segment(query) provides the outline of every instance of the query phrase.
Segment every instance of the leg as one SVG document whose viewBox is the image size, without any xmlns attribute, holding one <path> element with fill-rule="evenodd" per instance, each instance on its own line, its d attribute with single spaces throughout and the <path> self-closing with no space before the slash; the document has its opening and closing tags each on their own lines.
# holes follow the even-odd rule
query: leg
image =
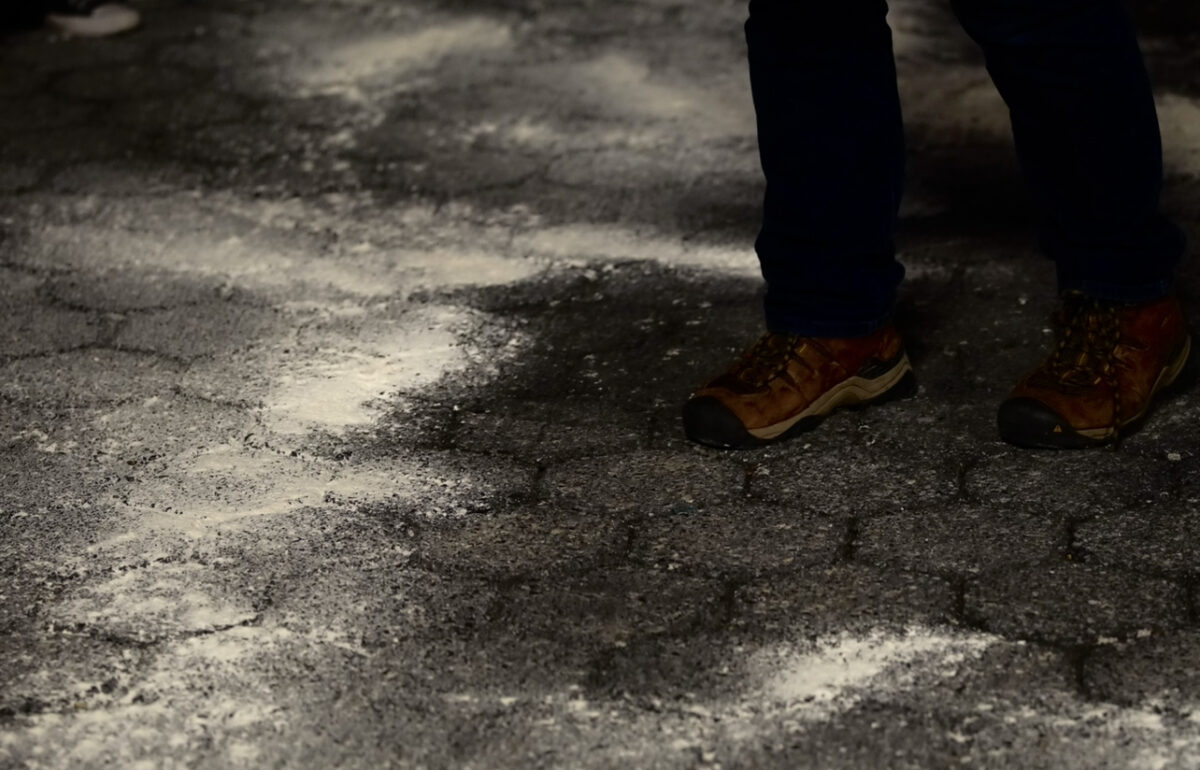
<svg viewBox="0 0 1200 770">
<path fill-rule="evenodd" d="M 762 228 L 756 246 L 767 286 L 766 321 L 771 331 L 830 337 L 862 336 L 878 329 L 889 317 L 904 269 L 895 261 L 892 238 L 903 181 L 903 135 L 886 1 L 882 0 L 837 0 L 831 3 L 788 0 L 752 0 L 746 28 L 752 90 L 756 110 L 761 160 L 767 182 Z"/>
<path fill-rule="evenodd" d="M 720 448 L 753 447 L 811 428 L 836 408 L 912 391 L 911 369 L 898 334 L 888 321 L 903 270 L 895 260 L 892 238 L 901 190 L 903 167 L 903 132 L 885 0 L 752 0 L 746 30 L 761 157 L 767 183 L 762 229 L 756 244 L 767 286 L 765 307 L 768 333 L 729 370 L 698 390 L 684 406 L 684 428 L 692 440 Z"/>
<path fill-rule="evenodd" d="M 1131 20 L 1119 0 L 953 0 L 953 6 L 968 33 L 982 46 L 990 74 L 1009 107 L 1019 159 L 1043 213 L 1042 248 L 1056 262 L 1060 289 L 1115 301 L 1150 301 L 1170 293 L 1174 269 L 1184 250 L 1183 234 L 1159 212 L 1159 198 L 1162 179 L 1161 141 L 1151 89 Z"/>
<path fill-rule="evenodd" d="M 1118 0 L 953 0 L 965 28 L 983 47 L 989 71 L 1010 109 L 1018 155 L 1044 214 L 1042 247 L 1056 262 L 1059 286 L 1066 295 L 1057 319 L 1058 343 L 1048 358 L 1017 384 L 999 409 L 998 426 L 1003 439 L 1025 447 L 1078 448 L 1112 442 L 1146 415 L 1156 396 L 1180 375 L 1190 352 L 1190 340 L 1179 304 L 1171 294 L 1174 269 L 1184 250 L 1183 235 L 1158 210 L 1162 175 L 1161 144 L 1152 94 L 1131 21 Z"/>
</svg>

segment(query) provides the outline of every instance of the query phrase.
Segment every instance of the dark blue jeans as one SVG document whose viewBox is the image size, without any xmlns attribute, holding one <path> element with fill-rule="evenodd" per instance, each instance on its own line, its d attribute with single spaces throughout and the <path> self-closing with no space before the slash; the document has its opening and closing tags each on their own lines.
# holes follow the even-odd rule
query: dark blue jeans
<svg viewBox="0 0 1200 770">
<path fill-rule="evenodd" d="M 890 317 L 904 269 L 895 259 L 893 236 L 904 176 L 904 138 L 886 0 L 751 0 L 746 32 L 761 157 L 767 183 L 762 226 L 756 245 L 767 287 L 765 303 L 768 329 L 816 336 L 860 336 L 875 330 Z M 1010 109 L 1018 158 L 1044 216 L 1041 247 L 1056 263 L 1060 291 L 1077 290 L 1098 298 L 1132 302 L 1156 299 L 1171 291 L 1173 271 L 1184 251 L 1183 233 L 1161 214 L 1162 150 L 1152 93 L 1130 17 L 1119 0 L 951 0 L 962 25 L 983 50 L 990 75 Z"/>
</svg>

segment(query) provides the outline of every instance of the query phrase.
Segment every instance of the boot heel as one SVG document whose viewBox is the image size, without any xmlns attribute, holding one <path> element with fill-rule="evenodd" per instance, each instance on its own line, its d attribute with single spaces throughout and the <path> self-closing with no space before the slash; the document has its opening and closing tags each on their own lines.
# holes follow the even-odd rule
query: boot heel
<svg viewBox="0 0 1200 770">
<path fill-rule="evenodd" d="M 894 401 L 905 400 L 914 397 L 918 391 L 918 384 L 914 371 L 909 369 L 896 384 L 879 396 L 864 404 L 876 405 Z"/>
<path fill-rule="evenodd" d="M 1180 367 L 1178 372 L 1171 382 L 1162 389 L 1167 395 L 1179 395 L 1194 388 L 1200 378 L 1200 357 L 1196 353 L 1189 338 L 1184 354 L 1186 358 Z"/>
<path fill-rule="evenodd" d="M 909 370 L 894 387 L 888 390 L 881 398 L 884 400 L 902 400 L 911 398 L 916 396 L 919 388 L 916 376 L 914 370 Z"/>
</svg>

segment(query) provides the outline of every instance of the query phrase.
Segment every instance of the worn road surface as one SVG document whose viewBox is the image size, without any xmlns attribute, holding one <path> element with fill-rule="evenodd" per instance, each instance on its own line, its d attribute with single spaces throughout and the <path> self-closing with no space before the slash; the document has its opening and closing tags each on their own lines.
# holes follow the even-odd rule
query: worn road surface
<svg viewBox="0 0 1200 770">
<path fill-rule="evenodd" d="M 0 45 L 0 761 L 5 768 L 1010 768 L 1198 768 L 1200 757 L 1200 392 L 1176 394 L 1115 452 L 1021 452 L 996 440 L 993 411 L 1015 378 L 1046 350 L 1052 269 L 1035 251 L 1031 207 L 1012 156 L 1005 111 L 972 47 L 940 1 L 896 0 L 892 11 L 912 159 L 899 243 L 908 274 L 900 317 L 922 385 L 915 399 L 832 417 L 816 432 L 771 449 L 729 455 L 687 444 L 679 427 L 680 402 L 759 333 L 757 265 L 751 249 L 761 188 L 741 33 L 745 3 L 662 0 L 144 0 L 144 28 L 111 40 L 65 40 L 43 30 L 8 34 Z M 1192 0 L 1138 4 L 1166 140 L 1166 206 L 1200 243 L 1200 12 Z M 1200 267 L 1187 263 L 1180 290 L 1200 310 Z"/>
</svg>

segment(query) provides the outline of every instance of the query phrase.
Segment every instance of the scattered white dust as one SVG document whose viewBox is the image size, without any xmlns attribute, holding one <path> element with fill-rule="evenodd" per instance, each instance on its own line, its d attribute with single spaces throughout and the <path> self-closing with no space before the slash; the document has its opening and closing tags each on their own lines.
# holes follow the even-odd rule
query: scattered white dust
<svg viewBox="0 0 1200 770">
<path fill-rule="evenodd" d="M 468 286 L 491 286 L 507 284 L 531 278 L 544 271 L 549 266 L 544 262 L 511 253 L 502 253 L 460 248 L 432 248 L 419 251 L 409 249 L 383 250 L 378 257 L 403 276 L 407 284 L 445 288 Z"/>
<path fill-rule="evenodd" d="M 196 435 L 188 448 L 163 461 L 164 471 L 142 476 L 125 497 L 125 530 L 112 533 L 93 553 L 117 545 L 126 554 L 141 537 L 150 552 L 159 533 L 203 538 L 222 527 L 255 517 L 284 514 L 307 508 L 391 500 L 422 501 L 431 516 L 458 510 L 451 497 L 470 496 L 483 489 L 455 470 L 448 479 L 408 457 L 373 466 L 325 461 L 301 450 L 316 437 L 370 428 L 386 410 L 392 419 L 406 419 L 404 401 L 456 375 L 470 375 L 476 383 L 494 375 L 499 365 L 522 349 L 524 338 L 488 314 L 462 306 L 407 302 L 413 292 L 468 286 L 498 286 L 526 279 L 549 269 L 555 259 L 513 250 L 506 230 L 472 221 L 473 209 L 448 207 L 440 214 L 423 207 L 386 211 L 349 196 L 267 201 L 215 195 L 198 202 L 182 192 L 135 228 L 123 225 L 137 220 L 137 201 L 112 201 L 94 209 L 88 222 L 77 227 L 49 227 L 44 247 L 71 260 L 74 253 L 92 269 L 148 270 L 219 280 L 225 296 L 242 295 L 275 305 L 272 323 L 236 357 L 217 357 L 191 369 L 203 395 L 216 383 L 238 401 L 260 405 L 252 413 L 257 441 L 252 445 L 223 436 Z M 333 254 L 314 233 L 344 234 Z M 128 606 L 130 617 L 145 617 L 151 608 Z M 462 30 L 480 34 L 483 27 L 473 23 Z M 419 38 L 429 45 L 448 37 Z M 124 442 L 153 438 L 122 435 Z M 27 437 L 49 446 L 47 437 Z"/>
<path fill-rule="evenodd" d="M 38 233 L 42 248 L 79 267 L 93 270 L 146 269 L 224 280 L 230 288 L 281 296 L 282 305 L 347 313 L 346 298 L 368 302 L 403 301 L 415 292 L 469 286 L 497 286 L 527 280 L 563 267 L 595 261 L 645 259 L 673 266 L 697 268 L 753 277 L 760 272 L 750 243 L 723 245 L 686 240 L 680 235 L 613 225 L 579 224 L 544 226 L 534 213 L 513 211 L 504 227 L 470 221 L 482 215 L 466 205 L 453 214 L 454 225 L 424 206 L 384 211 L 372 207 L 324 206 L 295 199 L 270 205 L 213 197 L 205 201 L 210 221 L 200 230 L 185 212 L 160 224 L 178 235 L 122 229 L 115 221 L 127 218 L 125 210 L 115 210 L 89 223 L 71 227 L 49 225 Z M 308 230 L 338 234 L 352 227 L 373 234 L 376 243 L 363 239 L 331 256 Z M 197 203 L 184 194 L 177 199 L 179 212 L 193 211 Z M 390 245 L 415 240 L 425 243 L 420 249 Z M 330 291 L 347 295 L 340 299 L 326 296 Z"/>
<path fill-rule="evenodd" d="M 652 71 L 647 63 L 624 53 L 612 52 L 586 62 L 568 65 L 546 73 L 547 87 L 560 91 L 585 104 L 604 109 L 605 113 L 666 122 L 677 122 L 686 127 L 689 140 L 697 142 L 725 136 L 754 136 L 754 119 L 747 80 L 739 68 L 739 76 L 718 89 L 704 88 L 695 79 L 679 75 L 669 79 L 665 75 Z M 626 128 L 627 136 L 636 133 L 636 127 Z"/>
<path fill-rule="evenodd" d="M 278 374 L 264 404 L 264 425 L 275 434 L 300 436 L 315 430 L 335 432 L 371 424 L 380 416 L 376 406 L 401 393 L 408 393 L 432 386 L 450 374 L 463 371 L 483 353 L 470 341 L 482 334 L 478 326 L 486 320 L 465 308 L 435 305 L 407 315 L 395 322 L 373 325 L 369 333 L 331 340 L 335 345 L 293 362 Z M 514 339 L 513 346 L 503 346 L 498 355 L 510 354 L 521 344 Z"/>
<path fill-rule="evenodd" d="M 78 590 L 70 592 L 48 611 L 49 616 L 66 626 L 81 624 L 125 636 L 154 635 L 169 633 L 191 633 L 229 627 L 249 620 L 256 615 L 248 603 L 231 596 L 216 596 L 208 585 L 209 569 L 198 564 L 168 565 L 154 563 L 144 569 L 133 569 L 103 581 L 89 581 Z"/>
<path fill-rule="evenodd" d="M 432 246 L 427 249 L 364 249 L 333 259 L 298 243 L 293 250 L 285 252 L 275 246 L 243 236 L 231 236 L 219 241 L 206 233 L 192 233 L 169 240 L 156 256 L 154 266 L 192 274 L 223 277 L 246 289 L 278 290 L 307 285 L 319 289 L 332 289 L 364 298 L 403 297 L 420 288 L 504 284 L 532 277 L 547 268 L 544 263 L 492 251 Z"/>
<path fill-rule="evenodd" d="M 285 232 L 319 220 L 337 232 L 338 214 L 295 200 L 273 210 L 261 209 L 248 229 L 168 221 L 127 229 L 119 220 L 139 221 L 139 210 L 43 231 L 45 249 L 93 268 L 155 268 L 222 277 L 230 287 L 250 291 L 282 289 L 296 306 L 347 317 L 368 314 L 364 308 L 323 296 L 329 288 L 363 301 L 404 297 L 421 288 L 510 283 L 555 266 L 634 258 L 754 277 L 759 270 L 750 248 L 695 246 L 674 238 L 616 227 L 577 225 L 527 230 L 505 249 L 462 248 L 461 243 L 427 243 L 418 248 L 362 244 L 333 258 Z M 285 726 L 287 717 L 270 693 L 255 692 L 242 668 L 296 642 L 290 631 L 237 625 L 255 617 L 247 603 L 211 587 L 196 564 L 135 570 L 85 585 L 85 592 L 55 605 L 56 619 L 120 631 L 210 632 L 168 646 L 133 690 L 112 708 L 32 715 L 16 730 L 0 732 L 0 747 L 25 746 L 30 767 L 146 763 L 129 748 L 164 758 L 190 743 L 202 745 L 218 727 L 223 731 Z M 231 443 L 216 443 L 174 456 L 165 475 L 143 480 L 129 495 L 127 530 L 117 537 L 152 543 L 165 525 L 207 538 L 219 526 L 254 516 L 285 513 L 343 498 L 358 500 L 448 486 L 450 498 L 470 490 L 472 481 L 398 463 L 357 468 Z M 748 664 L 753 686 L 731 701 L 693 705 L 687 714 L 709 729 L 751 736 L 781 715 L 810 722 L 834 719 L 868 695 L 887 702 L 927 682 L 945 680 L 997 641 L 992 637 L 915 628 L 899 633 L 839 634 L 807 646 L 781 645 L 755 653 Z M 462 309 L 440 308 L 438 319 L 399 319 L 391 335 L 365 342 L 350 332 L 272 371 L 261 415 L 270 440 L 300 446 L 311 434 L 369 427 L 382 400 L 425 388 L 472 365 L 470 339 L 489 319 Z M 450 57 L 477 57 L 513 49 L 512 29 L 495 21 L 475 17 L 402 34 L 380 34 L 305 50 L 306 65 L 289 74 L 300 95 L 331 95 L 356 104 L 375 120 L 380 114 L 369 101 L 439 67 Z M 543 74 L 550 89 L 611 112 L 695 131 L 695 139 L 753 135 L 753 118 L 744 84 L 734 80 L 714 91 L 675 81 L 628 54 L 615 53 Z M 944 123 L 949 98 L 961 132 L 1004 133 L 1003 112 L 990 85 L 973 72 L 954 74 L 951 88 L 915 89 L 938 96 L 905 105 L 916 120 Z M 1169 168 L 1195 174 L 1200 167 L 1200 104 L 1170 93 L 1158 99 Z M 1113 707 L 1096 716 L 1108 742 L 1157 742 L 1165 727 L 1159 713 Z M 565 139 L 553 126 L 527 118 L 507 130 L 517 144 L 544 145 Z M 1175 767 L 1196 745 L 1144 750 L 1136 765 L 1147 768 Z M 385 242 L 406 240 L 404 212 L 389 212 L 366 224 Z M 258 754 L 254 742 L 232 741 L 225 748 L 231 762 L 252 763 Z M 1026 709 L 1013 717 L 1039 725 L 1072 717 Z M 916 32 L 899 32 L 897 47 L 902 54 L 925 44 Z M 345 149 L 356 144 L 354 132 L 340 127 L 327 142 Z M 232 199 L 225 202 L 230 217 L 266 204 Z M 637 143 L 636 128 L 595 141 Z M 40 451 L 59 451 L 44 435 L 29 435 Z M 197 201 L 182 195 L 172 210 L 190 212 Z M 581 706 L 575 711 L 595 720 L 602 712 Z M 348 644 L 335 635 L 315 642 L 338 646 Z M 694 740 L 672 742 L 690 751 Z"/>
<path fill-rule="evenodd" d="M 524 253 L 553 258 L 564 264 L 581 264 L 601 260 L 642 259 L 670 266 L 700 268 L 733 275 L 752 277 L 759 276 L 759 265 L 749 244 L 738 247 L 729 247 L 690 243 L 677 236 L 666 236 L 653 232 L 642 232 L 615 225 L 574 224 L 540 228 L 515 237 L 513 247 Z"/>
<path fill-rule="evenodd" d="M 1163 137 L 1164 161 L 1169 173 L 1188 175 L 1200 175 L 1200 99 L 1191 98 L 1177 94 L 1161 94 L 1157 100 L 1157 105 Z"/>
<path fill-rule="evenodd" d="M 377 35 L 324 48 L 317 44 L 308 51 L 309 66 L 296 74 L 302 88 L 302 95 L 321 94 L 335 95 L 354 102 L 363 102 L 367 96 L 365 92 L 372 84 L 391 89 L 415 72 L 436 69 L 446 57 L 466 55 L 477 56 L 483 53 L 509 49 L 512 44 L 512 33 L 508 26 L 486 18 L 469 18 L 449 22 L 415 32 Z"/>
<path fill-rule="evenodd" d="M 757 653 L 750 663 L 751 677 L 762 681 L 758 694 L 749 695 L 794 712 L 801 712 L 814 719 L 823 719 L 854 706 L 866 690 L 874 697 L 891 697 L 912 687 L 917 680 L 917 673 L 937 676 L 953 673 L 957 665 L 969 657 L 981 655 L 997 638 L 976 634 L 969 635 L 912 627 L 903 633 L 876 630 L 865 636 L 845 634 L 819 641 L 815 649 L 800 652 L 790 645 Z"/>
<path fill-rule="evenodd" d="M 909 702 L 954 677 L 992 645 L 1003 642 L 997 636 L 915 627 L 903 631 L 875 630 L 864 633 L 838 633 L 807 643 L 780 643 L 754 650 L 735 662 L 743 669 L 744 689 L 736 694 L 704 700 L 690 699 L 677 704 L 653 703 L 654 710 L 618 714 L 610 712 L 607 703 L 578 701 L 578 693 L 570 690 L 559 694 L 567 712 L 583 718 L 571 724 L 579 745 L 588 746 L 588 762 L 603 766 L 647 765 L 694 766 L 696 756 L 711 750 L 732 750 L 736 757 L 739 746 L 757 748 L 776 742 L 781 734 L 795 734 L 818 724 L 833 722 L 866 698 L 878 703 Z M 557 730 L 562 727 L 551 722 L 546 729 Z"/>
<path fill-rule="evenodd" d="M 45 768 L 114 766 L 166 768 L 194 766 L 196 757 L 209 753 L 214 742 L 230 741 L 231 757 L 243 756 L 254 740 L 288 731 L 293 710 L 286 704 L 277 704 L 273 693 L 263 690 L 247 667 L 275 665 L 275 659 L 294 654 L 297 636 L 284 628 L 238 627 L 230 630 L 199 636 L 166 645 L 130 690 L 98 707 L 74 710 L 64 714 L 50 712 L 27 716 L 17 729 L 0 731 L 0 749 L 21 746 L 24 765 L 34 770 Z"/>
<path fill-rule="evenodd" d="M 395 457 L 369 464 L 354 465 L 235 445 L 221 445 L 197 454 L 185 453 L 173 459 L 171 473 L 132 488 L 122 509 L 129 516 L 124 523 L 125 531 L 97 545 L 99 549 L 120 547 L 128 552 L 131 537 L 144 538 L 170 534 L 199 539 L 209 537 L 221 529 L 263 516 L 278 516 L 314 508 L 342 509 L 384 501 L 419 505 L 421 515 L 432 517 L 459 515 L 463 502 L 486 497 L 493 489 L 489 483 L 458 471 L 450 472 L 413 457 Z"/>
<path fill-rule="evenodd" d="M 533 724 L 551 741 L 568 725 L 581 754 L 560 757 L 562 762 L 598 766 L 693 766 L 714 764 L 723 753 L 740 759 L 770 746 L 796 745 L 800 736 L 829 724 L 841 725 L 874 747 L 883 748 L 859 722 L 866 714 L 915 713 L 940 715 L 932 724 L 946 724 L 946 738 L 964 746 L 963 762 L 1018 761 L 1028 753 L 1022 736 L 1030 736 L 1052 764 L 1067 757 L 1080 767 L 1179 768 L 1194 770 L 1200 766 L 1200 733 L 1167 726 L 1151 702 L 1132 707 L 1091 703 L 1069 697 L 1026 700 L 1018 690 L 978 704 L 958 683 L 975 672 L 992 670 L 993 662 L 977 662 L 989 649 L 1015 644 L 991 635 L 915 626 L 904 631 L 876 630 L 863 633 L 834 633 L 807 643 L 781 643 L 750 651 L 735 663 L 744 668 L 745 689 L 732 695 L 698 699 L 690 693 L 671 703 L 650 698 L 649 708 L 636 709 L 611 701 L 581 699 L 577 687 L 554 694 L 552 716 Z M 454 697 L 473 703 L 479 696 L 465 692 Z M 871 708 L 865 713 L 854 709 L 869 701 Z"/>
<path fill-rule="evenodd" d="M 297 635 L 284 627 L 269 627 L 240 626 L 217 634 L 198 636 L 183 640 L 171 646 L 169 658 L 157 664 L 153 673 L 146 681 L 146 686 L 156 692 L 162 689 L 168 689 L 177 683 L 179 676 L 177 671 L 173 672 L 170 664 L 174 663 L 184 668 L 207 665 L 236 665 L 256 656 L 269 655 L 275 648 L 295 641 Z"/>
</svg>

